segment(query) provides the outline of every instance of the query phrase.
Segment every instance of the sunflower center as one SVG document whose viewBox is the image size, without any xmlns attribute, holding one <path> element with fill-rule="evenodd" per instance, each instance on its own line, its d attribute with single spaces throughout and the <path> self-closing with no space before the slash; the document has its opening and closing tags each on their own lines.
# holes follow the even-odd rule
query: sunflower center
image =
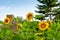
<svg viewBox="0 0 60 40">
<path fill-rule="evenodd" d="M 7 23 L 8 21 L 6 18 L 5 22 Z"/>
<path fill-rule="evenodd" d="M 31 15 L 31 13 L 29 16 L 28 14 L 28 18 L 33 16 Z"/>
<path fill-rule="evenodd" d="M 45 28 L 46 26 L 46 24 L 44 22 L 41 26 L 41 28 Z"/>
</svg>

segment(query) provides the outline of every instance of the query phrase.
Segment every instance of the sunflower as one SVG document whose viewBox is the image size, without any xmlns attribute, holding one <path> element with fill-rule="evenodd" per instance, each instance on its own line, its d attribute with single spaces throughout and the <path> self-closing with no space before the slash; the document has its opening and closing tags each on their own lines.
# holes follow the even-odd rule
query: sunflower
<svg viewBox="0 0 60 40">
<path fill-rule="evenodd" d="M 23 25 L 21 23 L 17 23 L 19 24 L 17 25 L 21 27 Z"/>
<path fill-rule="evenodd" d="M 32 12 L 28 12 L 28 14 L 26 16 L 26 20 L 30 21 L 33 17 L 33 13 Z"/>
<path fill-rule="evenodd" d="M 38 26 L 39 24 L 39 29 L 42 30 L 46 30 L 48 28 L 49 24 L 46 22 L 39 22 Z"/>
<path fill-rule="evenodd" d="M 52 21 L 50 20 L 47 21 L 50 25 Z"/>
<path fill-rule="evenodd" d="M 20 28 L 22 25 L 23 24 L 19 23 L 17 25 L 17 30 L 20 30 Z"/>
<path fill-rule="evenodd" d="M 5 24 L 9 24 L 10 23 L 10 19 L 9 18 L 5 18 L 4 22 Z"/>
<path fill-rule="evenodd" d="M 17 30 L 20 30 L 20 28 L 17 24 Z"/>
<path fill-rule="evenodd" d="M 47 29 L 51 30 L 50 24 L 53 22 L 50 20 L 46 21 L 49 23 L 49 28 Z"/>
</svg>

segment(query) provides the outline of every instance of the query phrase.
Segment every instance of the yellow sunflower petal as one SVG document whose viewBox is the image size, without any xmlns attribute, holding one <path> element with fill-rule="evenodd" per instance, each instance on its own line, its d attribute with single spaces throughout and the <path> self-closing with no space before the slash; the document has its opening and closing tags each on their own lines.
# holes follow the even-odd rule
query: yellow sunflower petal
<svg viewBox="0 0 60 40">
<path fill-rule="evenodd" d="M 20 23 L 17 24 L 21 27 L 23 25 Z"/>
<path fill-rule="evenodd" d="M 34 16 L 32 12 L 28 12 L 28 14 L 26 16 L 26 20 L 30 21 L 33 17 Z"/>
<path fill-rule="evenodd" d="M 48 23 L 51 24 L 53 22 L 50 20 L 48 20 Z"/>
<path fill-rule="evenodd" d="M 9 24 L 10 23 L 10 19 L 9 18 L 5 18 L 4 22 L 5 24 Z"/>
<path fill-rule="evenodd" d="M 39 22 L 39 29 L 42 30 L 46 30 L 48 28 L 49 24 L 46 22 Z"/>
<path fill-rule="evenodd" d="M 22 25 L 23 24 L 19 23 L 17 25 L 17 30 L 20 30 L 20 28 Z"/>
<path fill-rule="evenodd" d="M 20 30 L 20 28 L 17 24 L 17 30 Z"/>
</svg>

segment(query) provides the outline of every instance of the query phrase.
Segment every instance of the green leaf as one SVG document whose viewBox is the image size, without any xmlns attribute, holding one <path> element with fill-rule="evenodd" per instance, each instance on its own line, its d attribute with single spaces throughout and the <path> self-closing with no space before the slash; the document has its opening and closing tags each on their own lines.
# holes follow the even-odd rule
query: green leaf
<svg viewBox="0 0 60 40">
<path fill-rule="evenodd" d="M 43 20 L 44 18 L 44 16 L 42 15 L 35 15 L 35 17 L 33 18 Z"/>
<path fill-rule="evenodd" d="M 56 40 L 60 40 L 60 30 L 55 37 L 56 37 Z"/>
</svg>

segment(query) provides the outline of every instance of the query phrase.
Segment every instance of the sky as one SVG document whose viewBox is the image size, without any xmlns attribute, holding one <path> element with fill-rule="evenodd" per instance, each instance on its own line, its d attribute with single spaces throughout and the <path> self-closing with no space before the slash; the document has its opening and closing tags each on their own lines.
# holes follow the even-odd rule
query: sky
<svg viewBox="0 0 60 40">
<path fill-rule="evenodd" d="M 25 17 L 28 12 L 32 12 L 35 13 L 35 8 L 36 10 L 35 6 L 37 6 L 37 2 L 38 4 L 37 0 L 0 0 L 0 20 L 4 20 L 5 19 L 7 14 L 11 14 L 15 16 L 15 17 L 20 16 L 22 16 L 24 19 Z"/>
<path fill-rule="evenodd" d="M 32 13 L 37 14 L 35 12 L 37 4 L 38 4 L 37 0 L 0 0 L 0 20 L 4 20 L 5 19 L 7 14 L 11 14 L 15 16 L 15 17 L 20 16 L 22 16 L 24 19 L 26 15 L 28 12 L 34 12 Z"/>
</svg>

